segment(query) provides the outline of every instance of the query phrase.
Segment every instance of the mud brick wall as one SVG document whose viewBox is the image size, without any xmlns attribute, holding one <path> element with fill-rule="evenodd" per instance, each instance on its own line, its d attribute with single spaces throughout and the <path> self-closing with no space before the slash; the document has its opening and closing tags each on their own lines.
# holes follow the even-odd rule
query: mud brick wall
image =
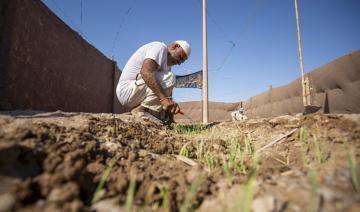
<svg viewBox="0 0 360 212">
<path fill-rule="evenodd" d="M 360 113 L 360 51 L 356 51 L 335 60 L 314 70 L 309 73 L 310 85 L 313 90 L 313 105 L 320 106 L 321 108 L 320 112 L 331 113 Z M 270 117 L 287 114 L 294 114 L 303 112 L 304 110 L 302 99 L 301 81 L 298 79 L 285 86 L 278 87 L 253 97 L 244 102 L 245 114 L 250 117 Z"/>
<path fill-rule="evenodd" d="M 115 113 L 120 113 L 129 112 L 129 109 L 125 108 L 124 107 L 120 105 L 119 100 L 117 98 L 116 91 L 116 87 L 120 77 L 121 73 L 121 71 L 115 65 L 116 71 L 114 72 L 113 89 L 114 93 L 113 98 L 113 108 L 112 112 Z"/>
<path fill-rule="evenodd" d="M 6 75 L 5 69 L 7 62 L 5 54 L 5 49 L 8 49 L 9 40 L 7 35 L 9 33 L 7 29 L 6 31 L 5 24 L 7 19 L 12 18 L 10 17 L 6 17 L 8 8 L 9 8 L 9 1 L 0 0 L 0 51 L 0 108 L 7 108 L 9 107 L 8 102 L 7 102 L 3 100 L 3 96 L 5 91 L 5 87 Z"/>
<path fill-rule="evenodd" d="M 58 110 L 69 111 L 96 112 L 105 112 L 122 111 L 116 100 L 114 85 L 120 73 L 115 63 L 106 57 L 99 51 L 82 38 L 78 33 L 69 27 L 53 13 L 39 0 L 2 0 L 0 5 L 1 13 L 0 31 L 1 35 L 0 58 L 0 110 L 26 109 L 50 111 Z"/>
<path fill-rule="evenodd" d="M 240 104 L 238 103 L 231 103 L 213 102 L 209 102 L 209 121 L 212 122 L 226 121 L 231 120 L 231 111 L 237 110 L 238 109 Z M 181 122 L 185 123 L 196 122 L 202 122 L 202 102 L 196 101 L 193 101 L 189 102 L 183 102 L 179 103 L 181 110 L 186 116 L 179 114 L 175 115 L 175 120 Z"/>
</svg>

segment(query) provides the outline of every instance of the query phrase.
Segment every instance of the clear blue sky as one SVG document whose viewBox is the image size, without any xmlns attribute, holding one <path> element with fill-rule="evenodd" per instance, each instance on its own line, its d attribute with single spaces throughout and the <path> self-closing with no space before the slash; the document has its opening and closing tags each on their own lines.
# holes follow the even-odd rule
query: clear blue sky
<svg viewBox="0 0 360 212">
<path fill-rule="evenodd" d="M 298 78 L 300 74 L 298 55 L 294 0 L 208 0 L 208 50 L 209 78 L 209 101 L 235 102 L 246 99 L 267 90 L 270 84 L 274 87 L 284 85 Z M 121 70 L 124 66 L 127 60 L 137 48 L 148 42 L 157 41 L 168 43 L 178 39 L 188 40 L 192 47 L 192 54 L 190 59 L 180 66 L 173 67 L 174 73 L 181 75 L 202 69 L 202 0 L 183 0 L 179 1 L 161 0 L 42 0 L 45 4 L 65 22 L 77 31 L 81 31 L 86 40 L 111 59 L 113 54 Z M 305 73 L 314 69 L 350 52 L 360 49 L 360 0 L 299 0 L 299 8 Z M 174 89 L 174 96 L 177 101 L 201 100 L 201 89 Z M 231 49 L 230 55 L 222 67 L 224 59 Z M 232 50 L 232 41 L 237 45 Z"/>
</svg>

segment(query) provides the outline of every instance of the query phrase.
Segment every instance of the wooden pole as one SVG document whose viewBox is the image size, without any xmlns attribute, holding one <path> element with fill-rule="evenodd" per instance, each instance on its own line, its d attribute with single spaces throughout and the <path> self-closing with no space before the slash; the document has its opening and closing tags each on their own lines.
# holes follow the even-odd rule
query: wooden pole
<svg viewBox="0 0 360 212">
<path fill-rule="evenodd" d="M 206 0 L 203 0 L 203 81 L 202 88 L 203 94 L 202 92 L 203 98 L 203 123 L 206 124 L 208 123 L 208 115 L 209 117 L 208 108 L 208 65 L 207 46 L 207 26 L 206 7 Z"/>
<path fill-rule="evenodd" d="M 303 102 L 304 106 L 310 105 L 310 101 L 307 101 L 310 96 L 308 95 L 306 91 L 308 86 L 305 81 L 305 77 L 304 70 L 302 52 L 301 41 L 301 37 L 299 20 L 298 9 L 298 5 L 297 0 L 294 0 L 295 2 L 296 21 L 297 25 L 298 44 L 299 54 L 299 58 L 301 74 L 302 93 L 303 98 Z"/>
</svg>

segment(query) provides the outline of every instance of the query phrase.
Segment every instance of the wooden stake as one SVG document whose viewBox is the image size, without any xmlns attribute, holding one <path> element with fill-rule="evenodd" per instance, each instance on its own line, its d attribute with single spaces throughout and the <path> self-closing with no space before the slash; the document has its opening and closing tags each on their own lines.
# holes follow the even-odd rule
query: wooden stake
<svg viewBox="0 0 360 212">
<path fill-rule="evenodd" d="M 297 0 L 294 0 L 295 2 L 296 21 L 297 25 L 298 44 L 299 53 L 299 57 L 301 74 L 302 93 L 303 98 L 303 102 L 304 106 L 306 106 L 310 105 L 310 96 L 308 95 L 307 94 L 306 90 L 310 90 L 309 87 L 309 85 L 305 82 L 305 78 L 303 61 L 302 52 L 301 41 L 301 37 L 299 20 L 298 9 L 298 5 Z"/>
<path fill-rule="evenodd" d="M 203 123 L 206 124 L 208 123 L 208 115 L 209 117 L 208 108 L 208 65 L 207 46 L 207 26 L 206 7 L 206 0 L 203 0 L 203 80 L 202 84 L 203 106 Z"/>
</svg>

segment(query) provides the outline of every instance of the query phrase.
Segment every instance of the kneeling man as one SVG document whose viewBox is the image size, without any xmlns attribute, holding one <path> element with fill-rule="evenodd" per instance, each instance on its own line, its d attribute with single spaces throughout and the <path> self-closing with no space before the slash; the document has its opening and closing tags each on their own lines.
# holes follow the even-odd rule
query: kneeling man
<svg viewBox="0 0 360 212">
<path fill-rule="evenodd" d="M 123 70 L 116 89 L 117 96 L 121 104 L 126 107 L 133 110 L 132 113 L 138 113 L 142 115 L 147 114 L 151 116 L 154 116 L 164 122 L 173 121 L 173 115 L 181 111 L 178 105 L 172 98 L 172 91 L 175 85 L 176 80 L 175 76 L 171 71 L 171 67 L 174 65 L 179 65 L 189 58 L 191 51 L 190 45 L 185 41 L 179 40 L 167 45 L 160 42 L 151 42 L 141 47 L 130 57 Z"/>
</svg>

